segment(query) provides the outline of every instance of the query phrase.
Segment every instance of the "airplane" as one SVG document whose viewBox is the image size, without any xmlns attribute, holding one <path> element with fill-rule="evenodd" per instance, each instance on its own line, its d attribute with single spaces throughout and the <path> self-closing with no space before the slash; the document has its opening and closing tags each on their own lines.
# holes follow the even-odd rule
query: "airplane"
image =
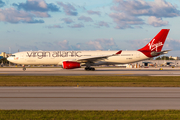
<svg viewBox="0 0 180 120">
<path fill-rule="evenodd" d="M 23 65 L 23 70 L 26 70 L 25 65 L 61 65 L 63 69 L 70 69 L 79 68 L 82 66 L 86 66 L 84 70 L 90 70 L 94 72 L 95 68 L 90 66 L 105 65 L 107 65 L 124 64 L 136 62 L 144 60 L 164 54 L 168 53 L 171 50 L 167 50 L 161 51 L 165 41 L 170 29 L 162 29 L 149 43 L 142 48 L 135 51 L 122 51 L 124 50 L 116 51 L 30 51 L 18 52 L 13 54 L 9 57 L 6 59 L 9 61 L 16 64 L 20 64 Z"/>
</svg>

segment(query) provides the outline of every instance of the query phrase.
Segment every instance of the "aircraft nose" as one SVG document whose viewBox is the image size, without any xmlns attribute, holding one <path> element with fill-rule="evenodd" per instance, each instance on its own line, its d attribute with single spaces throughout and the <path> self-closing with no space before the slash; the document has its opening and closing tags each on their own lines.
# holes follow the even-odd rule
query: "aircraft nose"
<svg viewBox="0 0 180 120">
<path fill-rule="evenodd" d="M 8 57 L 7 60 L 10 61 L 13 59 L 10 57 Z"/>
</svg>

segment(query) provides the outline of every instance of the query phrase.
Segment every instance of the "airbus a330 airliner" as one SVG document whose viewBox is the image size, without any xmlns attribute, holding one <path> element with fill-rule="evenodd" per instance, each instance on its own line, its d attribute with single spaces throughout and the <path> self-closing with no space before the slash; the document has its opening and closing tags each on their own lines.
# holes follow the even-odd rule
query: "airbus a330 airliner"
<svg viewBox="0 0 180 120">
<path fill-rule="evenodd" d="M 27 65 L 56 65 L 61 65 L 65 69 L 70 69 L 79 68 L 82 66 L 86 66 L 84 70 L 94 70 L 96 69 L 90 66 L 105 65 L 124 64 L 131 63 L 144 60 L 153 57 L 168 53 L 171 50 L 167 50 L 161 51 L 169 31 L 169 29 L 162 29 L 147 45 L 142 48 L 137 50 L 138 51 L 121 51 L 123 50 L 117 51 L 30 51 L 20 52 L 13 54 L 9 57 L 8 56 L 8 61 L 9 61 L 16 64 L 20 64 L 24 66 Z M 23 67 L 23 70 L 25 70 L 25 67 Z"/>
</svg>

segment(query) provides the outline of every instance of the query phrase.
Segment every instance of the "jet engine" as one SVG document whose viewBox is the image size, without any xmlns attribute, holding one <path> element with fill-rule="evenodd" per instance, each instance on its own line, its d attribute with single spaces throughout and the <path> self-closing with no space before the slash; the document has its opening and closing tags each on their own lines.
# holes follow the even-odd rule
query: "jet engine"
<svg viewBox="0 0 180 120">
<path fill-rule="evenodd" d="M 80 63 L 71 61 L 63 61 L 62 65 L 63 67 L 63 69 L 69 69 L 80 68 L 80 66 L 81 68 Z"/>
</svg>

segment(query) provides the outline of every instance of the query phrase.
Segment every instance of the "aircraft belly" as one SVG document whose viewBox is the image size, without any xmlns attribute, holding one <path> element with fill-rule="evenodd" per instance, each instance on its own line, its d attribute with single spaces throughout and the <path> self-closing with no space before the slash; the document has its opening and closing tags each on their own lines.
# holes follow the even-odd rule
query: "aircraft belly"
<svg viewBox="0 0 180 120">
<path fill-rule="evenodd" d="M 143 54 L 140 52 L 138 52 L 138 57 L 137 55 L 129 56 L 131 57 L 127 56 L 114 56 L 109 58 L 105 60 L 105 62 L 112 63 L 121 64 L 132 63 L 138 61 L 144 60 L 148 58 L 149 57 L 147 57 Z"/>
<path fill-rule="evenodd" d="M 106 62 L 115 63 L 123 64 L 126 63 L 130 63 L 134 60 L 132 59 L 127 59 L 126 57 L 122 56 L 113 56 L 115 57 L 108 58 L 106 61 Z"/>
</svg>

